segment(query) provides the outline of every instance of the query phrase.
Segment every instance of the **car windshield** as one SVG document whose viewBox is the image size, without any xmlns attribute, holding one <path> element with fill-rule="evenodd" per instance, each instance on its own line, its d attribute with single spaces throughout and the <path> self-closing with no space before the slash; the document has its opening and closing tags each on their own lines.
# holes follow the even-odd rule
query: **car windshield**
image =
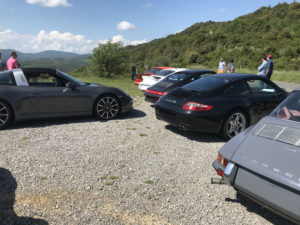
<svg viewBox="0 0 300 225">
<path fill-rule="evenodd" d="M 84 86 L 85 84 L 85 83 L 71 76 L 70 75 L 58 70 L 57 69 L 57 73 L 62 76 L 71 81 L 81 86 Z"/>
<path fill-rule="evenodd" d="M 0 85 L 13 85 L 14 82 L 12 77 L 12 73 L 10 71 L 6 71 L 4 72 L 0 72 Z"/>
<path fill-rule="evenodd" d="M 188 84 L 183 86 L 182 88 L 190 90 L 201 91 L 210 91 L 218 88 L 224 85 L 229 82 L 229 80 L 221 78 L 211 77 L 204 77 L 206 78 L 199 79 Z"/>
<path fill-rule="evenodd" d="M 280 104 L 276 107 L 270 115 L 272 117 L 300 122 L 300 92 L 294 92 L 286 99 Z"/>
<path fill-rule="evenodd" d="M 174 82 L 181 81 L 191 76 L 190 74 L 184 73 L 176 73 L 164 79 L 166 81 L 170 81 Z"/>
<path fill-rule="evenodd" d="M 153 69 L 149 70 L 145 73 L 151 73 L 155 74 L 163 69 L 155 68 Z"/>
<path fill-rule="evenodd" d="M 173 70 L 162 70 L 157 73 L 156 74 L 156 75 L 165 76 L 166 76 L 172 73 L 173 72 L 175 71 Z"/>
</svg>

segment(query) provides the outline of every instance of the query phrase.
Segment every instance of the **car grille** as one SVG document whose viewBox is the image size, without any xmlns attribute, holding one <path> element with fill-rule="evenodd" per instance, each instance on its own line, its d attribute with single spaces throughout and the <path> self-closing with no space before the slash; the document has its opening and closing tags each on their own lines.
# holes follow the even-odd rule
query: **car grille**
<svg viewBox="0 0 300 225">
<path fill-rule="evenodd" d="M 255 130 L 255 135 L 266 138 L 293 145 L 300 147 L 300 130 L 292 128 L 279 125 L 268 124 L 264 124 L 257 127 L 256 132 Z"/>
<path fill-rule="evenodd" d="M 180 89 L 177 89 L 173 91 L 168 94 L 170 96 L 177 98 L 186 98 L 190 97 L 193 93 L 191 93 L 191 92 Z"/>
</svg>

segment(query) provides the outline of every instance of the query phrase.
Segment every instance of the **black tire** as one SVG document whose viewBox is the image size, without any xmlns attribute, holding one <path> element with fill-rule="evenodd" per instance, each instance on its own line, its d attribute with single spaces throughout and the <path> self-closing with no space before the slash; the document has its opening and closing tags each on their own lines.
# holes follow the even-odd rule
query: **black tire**
<svg viewBox="0 0 300 225">
<path fill-rule="evenodd" d="M 221 133 L 223 137 L 227 140 L 232 138 L 238 134 L 242 131 L 246 129 L 248 125 L 248 118 L 245 112 L 241 110 L 235 110 L 231 112 L 230 112 L 224 121 Z"/>
<path fill-rule="evenodd" d="M 4 129 L 5 128 L 12 122 L 13 114 L 13 113 L 9 105 L 5 102 L 1 100 L 0 101 L 0 130 Z"/>
<path fill-rule="evenodd" d="M 103 120 L 108 120 L 116 118 L 120 113 L 121 111 L 121 106 L 120 102 L 118 98 L 112 95 L 103 95 L 97 99 L 94 105 L 94 113 L 97 118 Z"/>
</svg>

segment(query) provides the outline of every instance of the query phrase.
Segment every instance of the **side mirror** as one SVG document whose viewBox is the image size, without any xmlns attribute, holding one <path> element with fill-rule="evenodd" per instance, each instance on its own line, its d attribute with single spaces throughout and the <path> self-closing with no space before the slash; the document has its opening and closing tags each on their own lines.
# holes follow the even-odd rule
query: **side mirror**
<svg viewBox="0 0 300 225">
<path fill-rule="evenodd" d="M 64 93 L 71 90 L 75 89 L 76 86 L 77 85 L 72 82 L 68 82 L 67 81 L 66 86 L 63 90 Z"/>
</svg>

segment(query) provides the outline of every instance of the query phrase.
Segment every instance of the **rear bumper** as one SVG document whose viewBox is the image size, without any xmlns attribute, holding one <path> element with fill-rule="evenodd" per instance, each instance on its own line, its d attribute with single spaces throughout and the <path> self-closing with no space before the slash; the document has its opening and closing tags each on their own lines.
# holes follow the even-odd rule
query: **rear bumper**
<svg viewBox="0 0 300 225">
<path fill-rule="evenodd" d="M 215 133 L 219 133 L 222 123 L 219 118 L 215 118 L 214 116 L 204 115 L 199 115 L 200 113 L 198 112 L 194 114 L 196 115 L 187 112 L 185 113 L 181 112 L 177 112 L 174 110 L 170 110 L 156 105 L 155 110 L 156 114 L 156 118 L 160 120 L 164 120 L 166 122 L 176 126 L 182 129 L 187 130 L 202 132 Z"/>
<path fill-rule="evenodd" d="M 271 181 L 269 179 L 243 168 L 239 168 L 236 174 L 235 180 L 233 185 L 235 189 L 243 194 L 247 197 L 253 200 L 267 208 L 272 211 L 300 225 L 300 194 L 289 189 L 279 183 Z"/>
<path fill-rule="evenodd" d="M 144 91 L 148 88 L 152 86 L 150 85 L 140 83 L 138 87 L 139 89 Z"/>
</svg>

